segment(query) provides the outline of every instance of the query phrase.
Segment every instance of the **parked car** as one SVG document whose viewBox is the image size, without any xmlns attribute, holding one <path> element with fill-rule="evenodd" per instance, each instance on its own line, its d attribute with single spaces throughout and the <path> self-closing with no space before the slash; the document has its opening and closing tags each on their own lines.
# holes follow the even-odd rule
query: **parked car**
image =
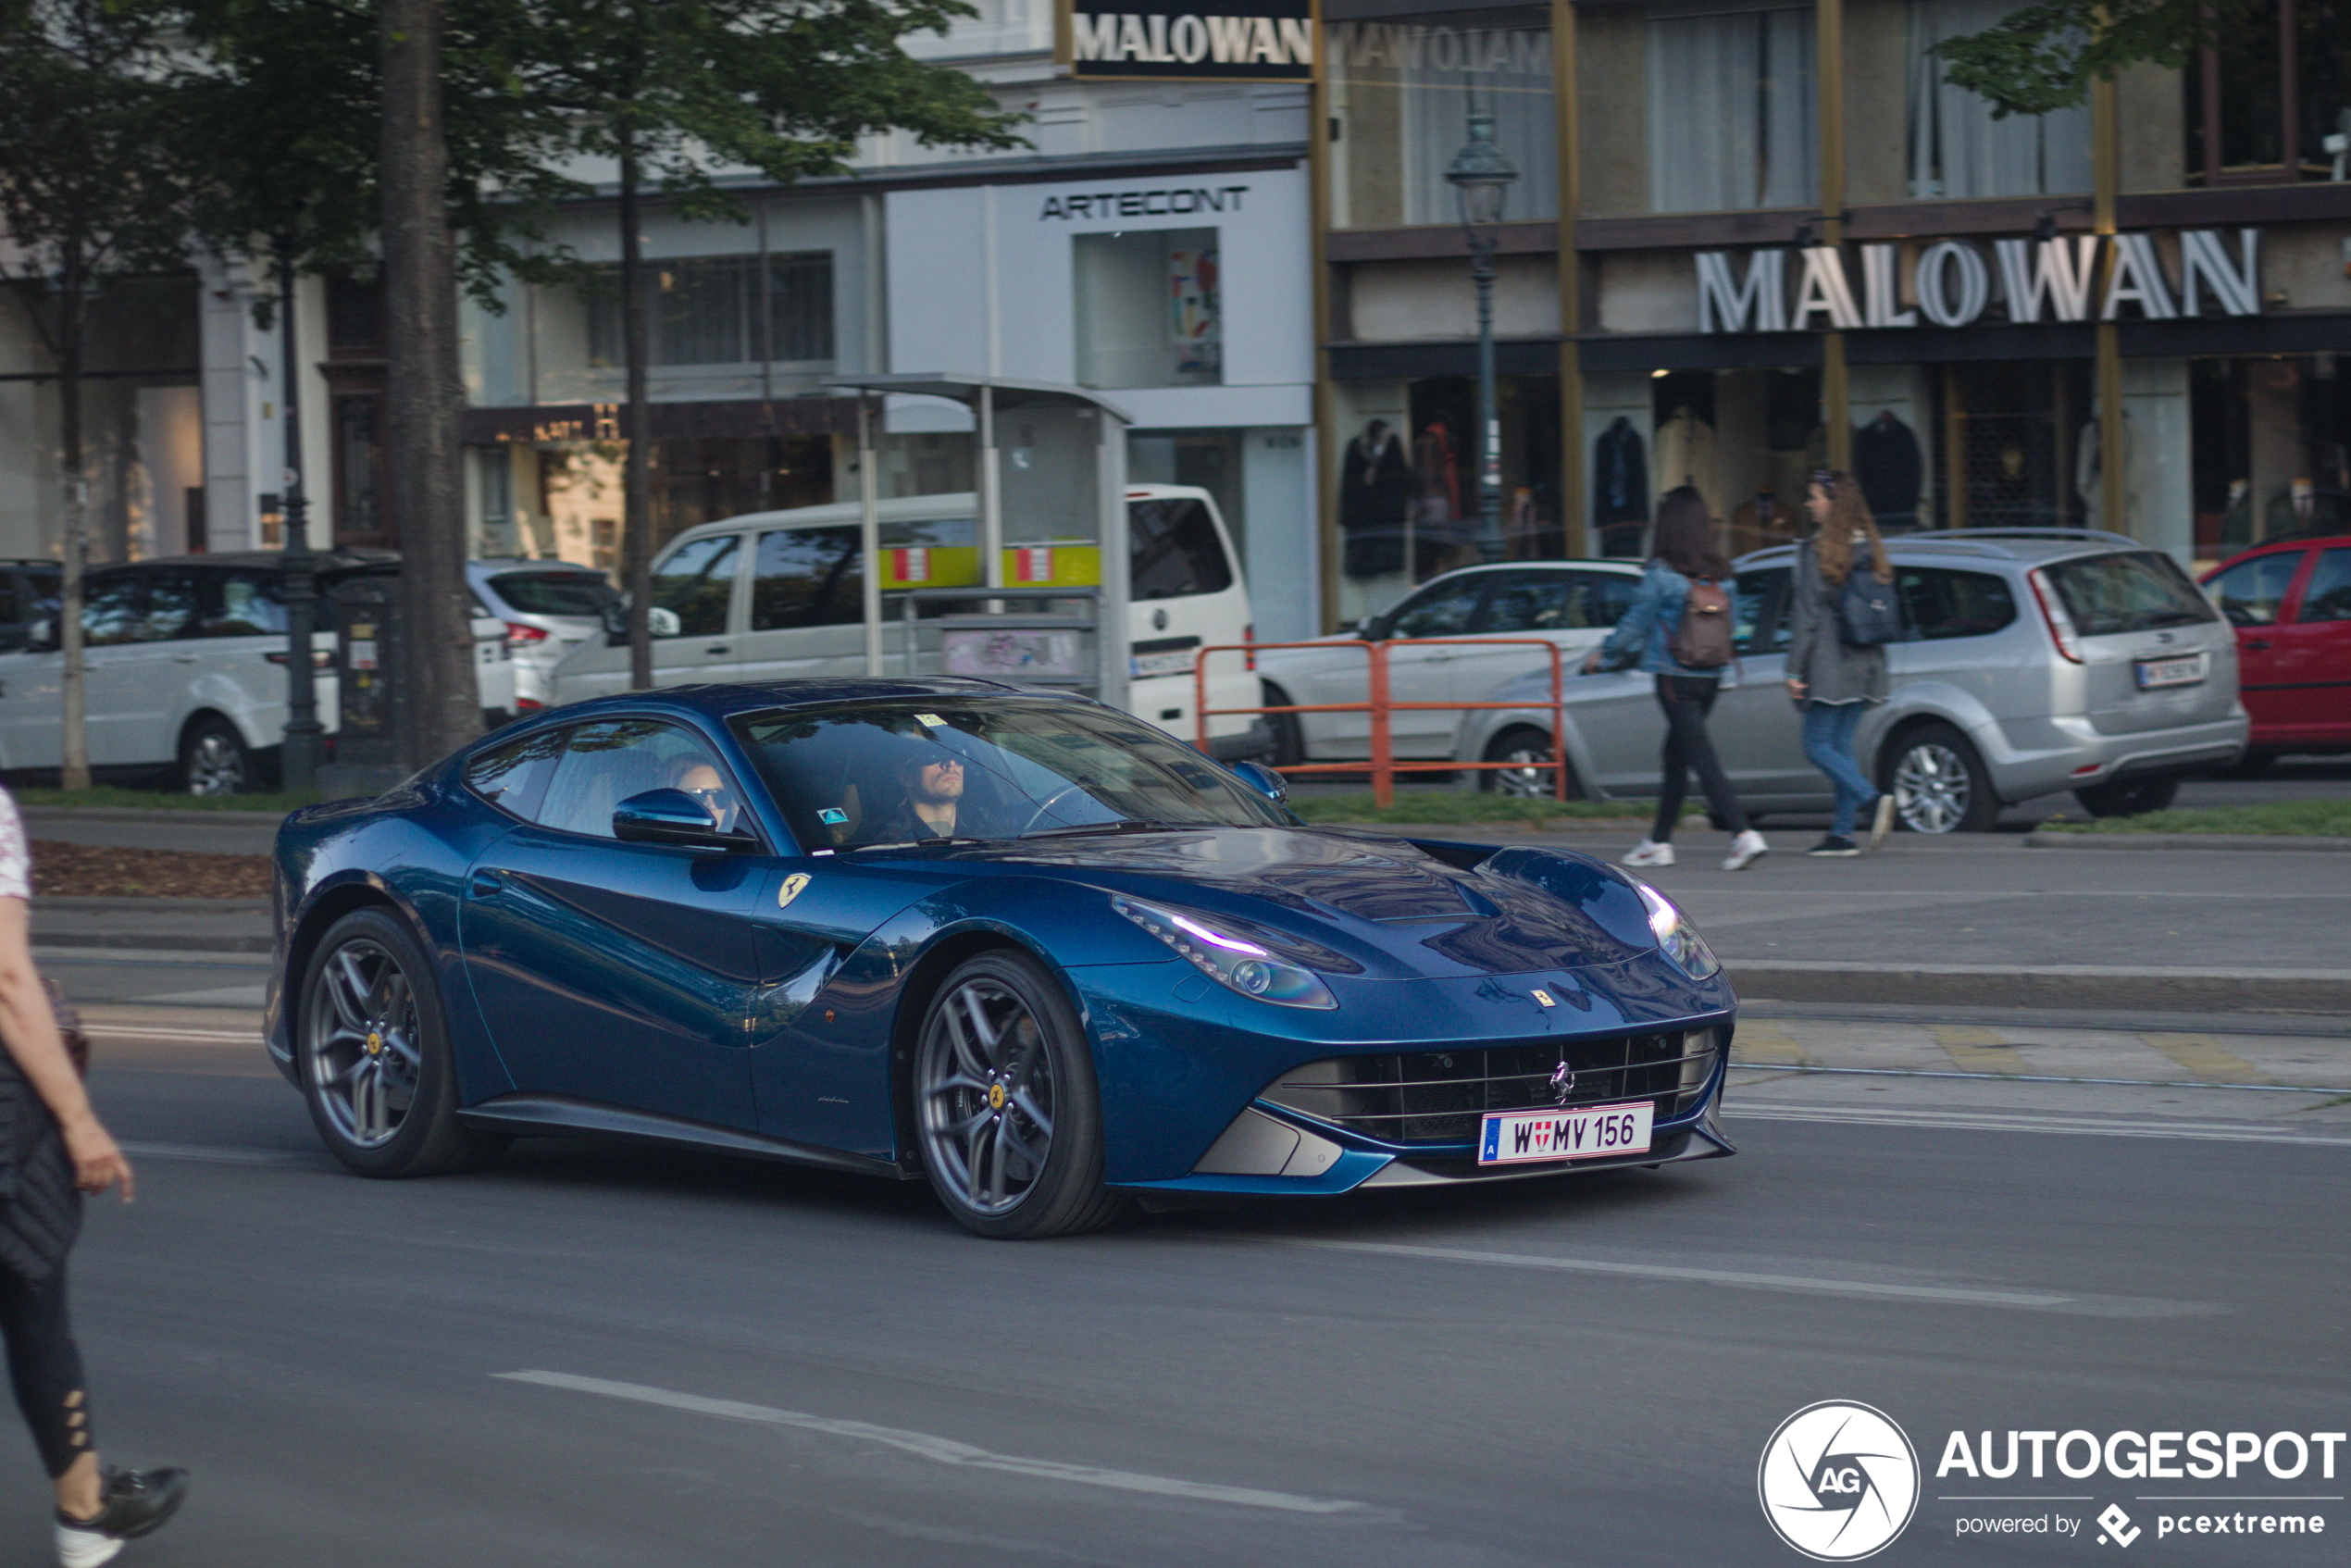
<svg viewBox="0 0 2351 1568">
<path fill-rule="evenodd" d="M 2235 630 L 2241 687 L 2252 728 L 2241 771 L 2259 771 L 2284 753 L 2338 753 L 2351 750 L 2351 534 L 2262 544 L 2224 563 L 2203 578 L 2204 587 Z"/>
<path fill-rule="evenodd" d="M 1613 866 L 1557 849 L 1430 844 L 1296 822 L 1270 770 L 1218 766 L 1146 724 L 1077 695 L 1026 693 L 978 679 L 827 678 L 637 692 L 540 715 L 465 749 L 376 800 L 330 803 L 290 815 L 276 839 L 277 944 L 262 1032 L 329 1151 L 367 1176 L 422 1176 L 486 1163 L 512 1138 L 600 1133 L 929 1184 L 949 1213 L 979 1235 L 1008 1239 L 1083 1231 L 1151 1193 L 1331 1196 L 1355 1189 L 1511 1180 L 1719 1158 L 1734 1151 L 1716 1120 L 1737 1001 L 1707 944 L 1668 899 Z M 955 779 L 951 838 L 920 836 L 913 791 Z"/>
<path fill-rule="evenodd" d="M 1898 822 L 1918 832 L 1987 831 L 2005 804 L 2070 790 L 2093 815 L 2130 815 L 2169 805 L 2183 775 L 2233 763 L 2245 751 L 2248 724 L 2238 696 L 2237 650 L 2228 626 L 2172 558 L 2121 536 L 2084 530 L 2017 529 L 1916 533 L 1886 541 L 1911 639 L 1889 647 L 1891 699 L 1870 712 L 1857 736 L 1857 755 L 1897 801 Z M 1736 562 L 1736 650 L 1710 727 L 1727 772 L 1750 812 L 1826 812 L 1834 804 L 1827 781 L 1801 754 L 1799 723 L 1785 690 L 1793 549 L 1783 547 Z M 1580 677 L 1566 691 L 1564 741 L 1574 794 L 1598 799 L 1655 798 L 1663 726 L 1649 676 L 1628 672 Z M 1468 713 L 1456 736 L 1454 754 L 1463 760 L 1550 757 L 1551 715 L 1536 707 Z M 1549 774 L 1533 767 L 1476 775 L 1489 789 L 1548 795 Z M 1494 691 L 1496 701 L 1547 701 L 1549 676 L 1528 671 Z"/>
<path fill-rule="evenodd" d="M 653 564 L 652 603 L 655 685 L 865 675 L 857 504 L 851 503 L 743 516 L 697 526 L 672 540 Z M 1195 649 L 1251 640 L 1250 598 L 1225 526 L 1209 492 L 1194 487 L 1146 484 L 1127 489 L 1130 568 L 1130 711 L 1188 741 L 1195 737 Z M 980 582 L 975 497 L 966 492 L 889 500 L 878 506 L 887 592 L 920 586 L 964 586 Z M 552 703 L 566 703 L 627 691 L 629 656 L 617 630 L 578 646 L 554 671 Z M 1261 754 L 1271 747 L 1267 729 L 1244 715 L 1210 720 L 1212 753 L 1223 759 Z M 1255 705 L 1258 687 L 1239 655 L 1211 663 L 1210 706 L 1240 709 Z M 897 610 L 888 606 L 884 668 L 899 674 L 902 664 Z"/>
<path fill-rule="evenodd" d="M 275 779 L 287 709 L 285 662 L 288 654 L 281 555 L 270 552 L 177 557 L 94 569 L 85 579 L 83 615 L 86 722 L 91 763 L 101 778 L 138 782 L 162 776 L 194 794 L 236 793 L 265 787 Z M 0 771 L 52 777 L 62 762 L 60 706 L 63 660 L 54 612 L 32 622 L 22 647 L 0 654 Z M 388 552 L 318 554 L 319 589 L 313 654 L 318 719 L 330 738 L 338 728 L 340 689 L 334 605 L 327 595 L 337 582 L 356 576 L 395 573 L 399 559 Z M 482 614 L 474 619 L 477 675 L 488 719 L 503 723 L 514 705 L 503 622 Z"/>
<path fill-rule="evenodd" d="M 1266 706 L 1359 703 L 1368 701 L 1368 658 L 1352 641 L 1444 637 L 1539 638 L 1560 645 L 1568 672 L 1613 628 L 1631 603 L 1642 574 L 1638 564 L 1612 561 L 1496 564 L 1464 568 L 1437 577 L 1361 627 L 1314 641 L 1323 646 L 1267 650 L 1256 655 Z M 1390 700 L 1436 703 L 1479 701 L 1502 678 L 1542 662 L 1541 651 L 1504 641 L 1488 650 L 1445 644 L 1396 647 L 1387 653 Z M 1364 758 L 1369 755 L 1369 715 L 1359 711 L 1271 716 L 1276 765 Z M 1392 714 L 1391 750 L 1399 759 L 1451 756 L 1462 716 L 1456 711 L 1406 709 Z"/>
<path fill-rule="evenodd" d="M 566 655 L 583 643 L 603 636 L 603 611 L 621 597 L 601 571 L 566 562 L 490 557 L 467 563 L 468 581 L 488 614 L 501 618 L 514 669 L 516 712 L 530 712 L 548 705 L 552 673 Z"/>
</svg>

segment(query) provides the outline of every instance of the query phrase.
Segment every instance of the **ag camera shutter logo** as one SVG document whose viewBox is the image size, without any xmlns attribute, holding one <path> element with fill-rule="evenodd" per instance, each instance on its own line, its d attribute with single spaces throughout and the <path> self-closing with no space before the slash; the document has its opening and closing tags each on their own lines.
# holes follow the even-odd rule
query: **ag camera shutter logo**
<svg viewBox="0 0 2351 1568">
<path fill-rule="evenodd" d="M 1895 1421 L 1871 1406 L 1829 1400 L 1804 1408 L 1784 1421 L 1766 1443 L 1759 1468 L 1759 1495 L 1767 1522 L 1788 1547 L 1815 1561 L 1839 1562 L 1866 1559 L 1897 1539 L 1914 1515 L 1920 1493 L 1920 1465 L 1913 1445 Z"/>
</svg>

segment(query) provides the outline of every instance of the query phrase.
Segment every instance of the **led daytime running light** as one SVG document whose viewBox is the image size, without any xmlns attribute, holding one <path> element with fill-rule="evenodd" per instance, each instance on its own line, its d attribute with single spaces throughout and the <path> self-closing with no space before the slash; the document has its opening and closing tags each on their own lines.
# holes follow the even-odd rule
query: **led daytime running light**
<svg viewBox="0 0 2351 1568">
<path fill-rule="evenodd" d="M 1310 970 L 1275 956 L 1266 948 L 1222 928 L 1209 919 L 1117 895 L 1111 902 L 1113 909 L 1163 942 L 1204 974 L 1228 989 L 1250 998 L 1287 1006 L 1334 1009 L 1338 1003 L 1323 981 Z"/>
</svg>

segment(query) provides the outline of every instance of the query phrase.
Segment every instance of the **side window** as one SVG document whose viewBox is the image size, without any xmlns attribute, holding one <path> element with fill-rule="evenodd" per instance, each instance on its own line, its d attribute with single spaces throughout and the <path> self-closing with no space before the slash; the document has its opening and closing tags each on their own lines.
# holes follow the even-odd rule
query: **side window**
<svg viewBox="0 0 2351 1568">
<path fill-rule="evenodd" d="M 31 610 L 24 601 L 18 576 L 11 572 L 0 571 L 0 624 L 18 625 L 31 618 Z"/>
<path fill-rule="evenodd" d="M 1574 584 L 1570 627 L 1587 629 L 1612 629 L 1629 609 L 1637 591 L 1640 579 L 1637 575 L 1609 573 L 1572 573 Z"/>
<path fill-rule="evenodd" d="M 652 579 L 650 617 L 654 637 L 692 637 L 726 634 L 740 536 L 725 535 L 693 541 L 679 548 L 657 567 Z"/>
<path fill-rule="evenodd" d="M 2297 618 L 2300 623 L 2351 621 L 2351 549 L 2334 548 L 2320 552 L 2303 597 Z"/>
<path fill-rule="evenodd" d="M 1480 573 L 1431 586 L 1408 602 L 1390 616 L 1386 635 L 1390 638 L 1424 638 L 1465 635 L 1471 630 L 1492 574 Z"/>
<path fill-rule="evenodd" d="M 2219 573 L 2206 584 L 2205 591 L 2233 627 L 2270 627 L 2278 621 L 2283 599 L 2303 557 L 2303 552 L 2282 552 L 2242 561 Z"/>
<path fill-rule="evenodd" d="M 239 572 L 204 574 L 202 598 L 197 621 L 190 635 L 199 637 L 283 636 L 288 623 L 280 591 L 280 581 L 275 575 Z M 314 624 L 319 619 L 314 607 Z"/>
<path fill-rule="evenodd" d="M 85 641 L 91 646 L 118 645 L 138 641 L 144 626 L 145 573 L 125 573 L 87 579 L 82 617 Z"/>
<path fill-rule="evenodd" d="M 2004 628 L 2017 619 L 2016 601 L 2007 582 L 1996 575 L 1934 568 L 1900 567 L 1896 575 L 1906 624 L 1922 640 L 1932 641 L 1987 635 Z"/>
<path fill-rule="evenodd" d="M 859 623 L 862 619 L 862 576 L 857 529 L 850 526 L 767 531 L 757 538 L 749 628 L 756 631 Z"/>
<path fill-rule="evenodd" d="M 655 720 L 626 719 L 588 724 L 572 729 L 535 815 L 541 827 L 609 840 L 613 812 L 621 802 L 644 791 L 664 788 L 684 789 L 703 801 L 721 830 L 733 828 L 741 815 L 740 804 L 715 754 L 698 736 L 678 726 Z"/>
<path fill-rule="evenodd" d="M 1574 616 L 1578 606 L 1572 590 L 1575 585 L 1568 574 L 1555 571 L 1504 574 L 1493 591 L 1483 630 L 1489 633 L 1551 632 L 1580 628 L 1585 624 Z"/>
<path fill-rule="evenodd" d="M 149 573 L 148 598 L 139 637 L 140 641 L 167 641 L 193 636 L 202 586 L 197 573 L 184 570 L 162 569 Z"/>
<path fill-rule="evenodd" d="M 533 817 L 571 731 L 560 727 L 537 731 L 516 741 L 483 751 L 467 761 L 463 775 L 468 787 L 504 810 L 527 820 Z"/>
<path fill-rule="evenodd" d="M 1734 639 L 1735 650 L 1742 654 L 1784 650 L 1792 641 L 1792 628 L 1783 609 L 1791 569 L 1783 566 L 1740 574 L 1735 579 Z"/>
<path fill-rule="evenodd" d="M 1220 592 L 1232 586 L 1233 575 L 1216 529 L 1205 507 L 1195 498 L 1137 501 L 1129 504 L 1130 596 L 1137 601 Z"/>
</svg>

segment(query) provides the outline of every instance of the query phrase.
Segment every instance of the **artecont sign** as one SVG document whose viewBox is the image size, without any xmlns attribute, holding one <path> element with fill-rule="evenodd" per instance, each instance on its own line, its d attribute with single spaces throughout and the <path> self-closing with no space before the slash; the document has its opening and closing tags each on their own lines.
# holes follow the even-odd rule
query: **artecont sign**
<svg viewBox="0 0 2351 1568">
<path fill-rule="evenodd" d="M 2107 321 L 2260 314 L 2259 230 L 2247 228 L 2230 233 L 2216 229 L 2178 231 L 2175 262 L 2168 268 L 2156 236 L 2145 233 L 1994 240 L 1988 245 L 1947 238 L 1920 248 L 1902 290 L 1903 247 L 1889 243 L 1859 244 L 1859 292 L 1844 250 L 1835 246 L 1764 249 L 1746 253 L 1744 272 L 1727 250 L 1696 254 L 1699 331 L 1710 333 L 1966 327 L 1985 320 L 1996 295 L 2008 323 Z"/>
<path fill-rule="evenodd" d="M 1308 81 L 1314 76 L 1315 37 L 1311 0 L 1207 0 L 1213 9 L 1144 5 L 1136 10 L 1137 0 L 1064 0 L 1059 56 L 1079 79 L 1137 78 Z"/>
</svg>

